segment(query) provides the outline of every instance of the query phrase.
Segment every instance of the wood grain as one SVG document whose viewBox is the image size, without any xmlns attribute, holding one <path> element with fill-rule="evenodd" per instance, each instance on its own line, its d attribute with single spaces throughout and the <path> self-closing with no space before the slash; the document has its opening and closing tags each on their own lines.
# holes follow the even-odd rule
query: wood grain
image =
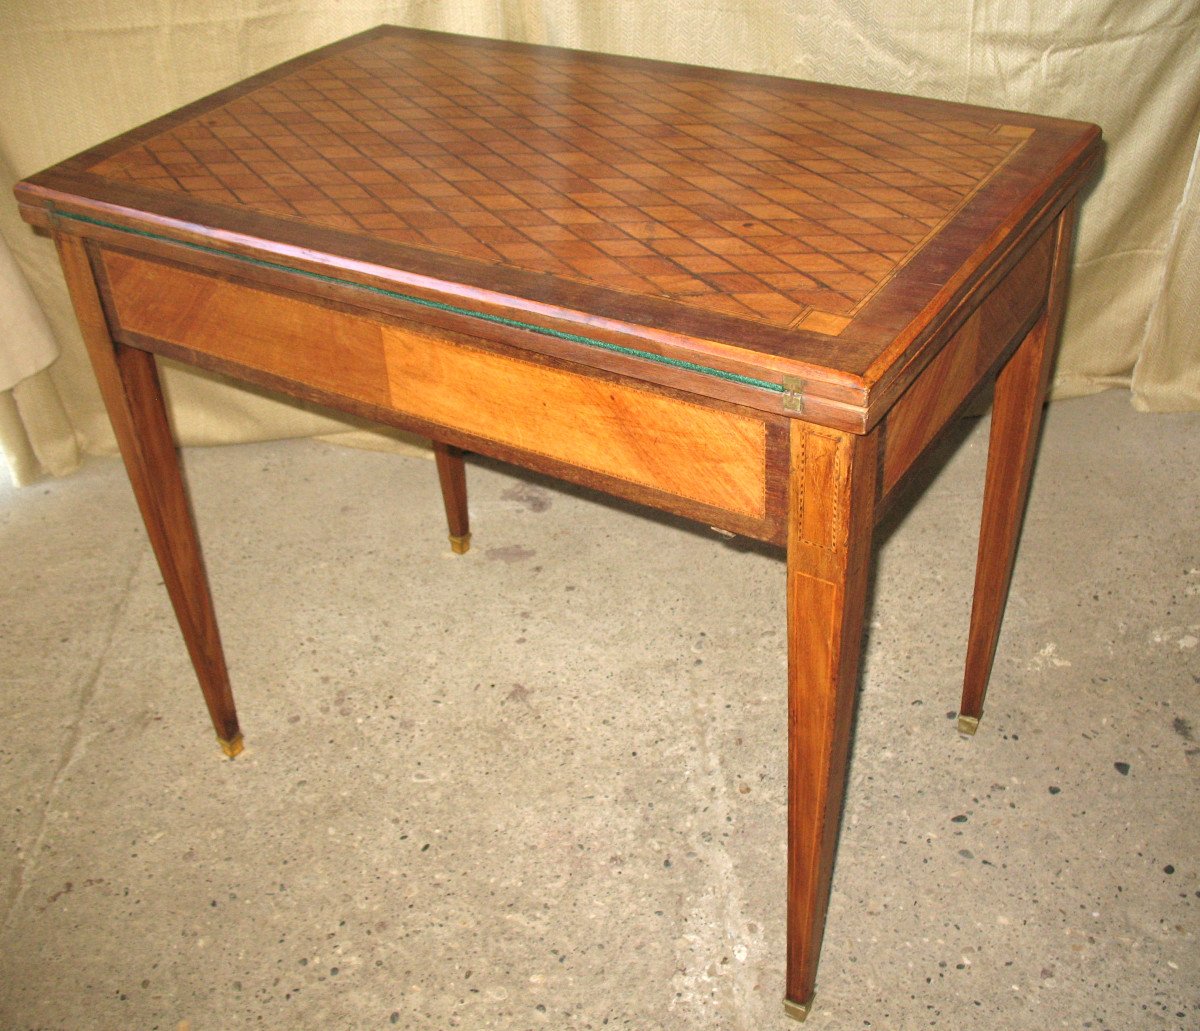
<svg viewBox="0 0 1200 1031">
<path fill-rule="evenodd" d="M 441 342 L 426 335 L 387 327 L 383 334 L 393 406 L 433 423 L 449 426 L 516 448 L 691 499 L 744 516 L 760 518 L 766 514 L 766 426 L 759 420 L 657 395 L 647 391 L 480 350 Z"/>
<path fill-rule="evenodd" d="M 464 457 L 462 449 L 434 440 L 433 448 L 452 547 L 456 553 L 464 553 L 468 548 L 470 532 Z"/>
<path fill-rule="evenodd" d="M 828 903 L 855 708 L 862 631 L 869 576 L 880 434 L 842 434 L 797 422 L 793 424 L 787 579 L 789 777 L 788 800 L 788 917 L 786 999 L 803 1007 L 811 1003 Z"/>
<path fill-rule="evenodd" d="M 885 425 L 882 483 L 884 496 L 891 494 L 915 462 L 985 380 L 996 364 L 1030 328 L 1033 321 L 1043 308 L 1050 283 L 1051 259 L 1056 228 L 1051 227 L 981 304 L 887 414 Z"/>
<path fill-rule="evenodd" d="M 240 749 L 240 732 L 206 572 L 183 477 L 152 355 L 114 342 L 110 336 L 85 244 L 76 238 L 55 239 L 75 311 L 140 510 L 218 737 L 230 755 Z"/>
<path fill-rule="evenodd" d="M 1045 313 L 1000 372 L 996 380 L 977 563 L 960 716 L 977 721 L 981 717 L 1011 580 L 1032 475 L 1044 404 L 1064 309 L 1075 215 L 1073 202 L 1061 215 L 1053 235 L 1053 264 Z"/>
<path fill-rule="evenodd" d="M 370 320 L 275 293 L 235 284 L 227 280 L 106 250 L 101 260 L 119 327 L 225 357 L 268 371 L 286 371 L 290 377 L 350 398 L 386 405 L 389 395 L 380 326 Z"/>
<path fill-rule="evenodd" d="M 336 394 L 387 407 L 421 420 L 759 521 L 767 515 L 766 424 L 759 418 L 669 397 L 647 389 L 588 376 L 451 342 L 431 332 L 389 324 L 211 276 L 108 251 L 103 261 L 119 328 L 310 384 Z"/>
<path fill-rule="evenodd" d="M 219 736 L 232 743 L 238 728 L 200 552 L 155 370 L 155 352 L 434 439 L 451 536 L 468 533 L 463 447 L 787 547 L 788 729 L 787 1000 L 810 1004 L 828 903 L 852 723 L 876 514 L 968 398 L 999 371 L 962 713 L 979 715 L 1007 593 L 1062 304 L 1075 198 L 1099 154 L 1099 129 L 1081 123 L 809 83 L 382 26 L 255 76 L 25 180 L 15 188 L 23 218 L 54 231 L 77 313 L 137 498 Z"/>
<path fill-rule="evenodd" d="M 459 37 L 402 31 L 373 38 L 309 64 L 103 158 L 87 170 L 98 177 L 215 204 L 317 224 L 433 252 L 519 269 L 783 326 L 814 326 L 836 335 L 852 315 L 1011 159 L 1036 130 L 948 106 L 901 110 L 891 97 L 860 95 L 852 112 L 841 97 L 816 95 L 788 105 L 795 86 L 782 80 L 741 79 L 735 105 L 725 102 L 705 71 L 669 65 L 604 61 L 546 48 L 486 47 Z M 866 164 L 886 166 L 890 175 L 863 176 Z M 798 137 L 809 151 L 799 160 Z"/>
<path fill-rule="evenodd" d="M 1080 123 L 783 79 L 384 27 L 267 72 L 32 177 L 16 188 L 26 217 L 47 222 L 81 218 L 161 237 L 407 291 L 438 301 L 670 358 L 694 392 L 722 389 L 724 373 L 764 382 L 764 402 L 778 399 L 782 376 L 803 378 L 810 416 L 862 431 L 882 416 L 887 400 L 876 387 L 898 393 L 954 332 L 938 320 L 970 299 L 1004 260 L 1011 242 L 1054 213 L 1097 158 L 1099 130 Z"/>
</svg>

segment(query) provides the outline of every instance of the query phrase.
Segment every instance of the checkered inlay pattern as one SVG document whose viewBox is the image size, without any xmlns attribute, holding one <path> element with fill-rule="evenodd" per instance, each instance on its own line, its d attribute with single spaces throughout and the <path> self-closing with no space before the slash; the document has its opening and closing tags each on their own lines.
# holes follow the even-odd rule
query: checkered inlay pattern
<svg viewBox="0 0 1200 1031">
<path fill-rule="evenodd" d="M 800 98 L 782 82 L 740 80 L 735 88 L 691 68 L 594 63 L 572 53 L 474 47 L 444 37 L 399 35 L 376 38 L 297 70 L 98 163 L 89 171 L 109 178 L 475 260 L 566 278 L 781 326 L 803 325 L 833 333 L 1020 147 L 1029 133 L 1020 127 L 907 114 L 861 99 L 852 107 L 829 97 Z"/>
</svg>

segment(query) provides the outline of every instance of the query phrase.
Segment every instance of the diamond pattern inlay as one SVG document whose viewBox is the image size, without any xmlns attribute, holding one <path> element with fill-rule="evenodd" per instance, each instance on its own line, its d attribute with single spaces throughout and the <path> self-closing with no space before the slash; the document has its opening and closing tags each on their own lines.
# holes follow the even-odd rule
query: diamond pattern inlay
<svg viewBox="0 0 1200 1031">
<path fill-rule="evenodd" d="M 592 62 L 581 76 L 578 56 L 568 52 L 477 48 L 445 36 L 385 35 L 300 68 L 96 163 L 91 173 L 273 216 L 292 218 L 454 256 L 566 278 L 780 326 L 802 325 L 834 334 L 1025 141 L 1027 129 L 948 115 L 912 114 L 859 98 L 852 108 L 832 95 L 801 96 L 782 81 L 740 79 L 736 92 L 702 72 L 684 67 Z"/>
</svg>

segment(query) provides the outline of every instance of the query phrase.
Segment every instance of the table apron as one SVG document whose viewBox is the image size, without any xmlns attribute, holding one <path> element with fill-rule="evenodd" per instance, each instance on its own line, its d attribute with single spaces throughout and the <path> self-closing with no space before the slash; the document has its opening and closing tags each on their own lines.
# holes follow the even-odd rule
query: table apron
<svg viewBox="0 0 1200 1031">
<path fill-rule="evenodd" d="M 1045 311 L 1053 261 L 1055 224 L 1051 225 L 994 287 L 889 410 L 882 423 L 883 439 L 880 492 L 885 499 L 893 495 L 919 458 L 928 452 L 931 443 L 992 377 Z"/>
<path fill-rule="evenodd" d="M 532 354 L 492 342 L 348 307 L 323 304 L 298 295 L 107 248 L 93 248 L 93 264 L 115 340 L 374 419 L 760 539 L 782 543 L 785 535 L 786 419 Z"/>
</svg>

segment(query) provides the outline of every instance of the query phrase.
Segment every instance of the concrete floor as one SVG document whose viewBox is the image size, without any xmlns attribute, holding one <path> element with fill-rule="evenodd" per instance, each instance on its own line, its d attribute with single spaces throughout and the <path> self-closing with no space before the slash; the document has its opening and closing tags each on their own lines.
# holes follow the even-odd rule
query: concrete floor
<svg viewBox="0 0 1200 1031">
<path fill-rule="evenodd" d="M 120 465 L 99 459 L 68 480 L 0 493 L 3 859 L 4 906 L 0 942 L 0 1027 L 7 1029 L 360 1029 L 781 1029 L 783 959 L 785 670 L 782 555 L 477 459 L 469 467 L 474 548 L 464 559 L 449 555 L 432 463 L 308 441 L 190 451 L 186 458 L 248 747 L 234 763 L 221 758 Z M 967 433 L 923 494 L 884 529 L 853 763 L 812 1029 L 1198 1029 L 1200 1018 L 1200 416 L 1141 416 L 1116 392 L 1052 406 L 986 716 L 975 740 L 954 733 L 986 442 L 986 418 Z"/>
</svg>

